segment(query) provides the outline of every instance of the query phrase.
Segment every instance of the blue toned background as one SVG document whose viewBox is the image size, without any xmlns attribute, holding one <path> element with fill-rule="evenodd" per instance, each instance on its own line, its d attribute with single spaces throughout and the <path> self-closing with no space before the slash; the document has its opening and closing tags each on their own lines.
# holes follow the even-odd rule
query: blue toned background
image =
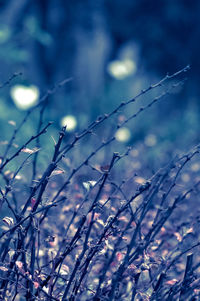
<svg viewBox="0 0 200 301">
<path fill-rule="evenodd" d="M 109 112 L 122 101 L 132 98 L 143 89 L 154 83 L 168 73 L 172 73 L 191 63 L 191 70 L 189 78 L 184 87 L 150 110 L 146 118 L 140 117 L 137 122 L 129 125 L 118 136 L 121 143 L 132 144 L 136 141 L 141 140 L 153 147 L 158 143 L 165 148 L 172 142 L 174 146 L 182 149 L 189 144 L 198 141 L 199 121 L 199 75 L 200 29 L 199 24 L 200 2 L 196 0 L 189 1 L 185 0 L 143 0 L 139 1 L 129 0 L 96 0 L 73 1 L 59 0 L 9 0 L 0 2 L 0 62 L 1 66 L 0 79 L 3 84 L 14 72 L 22 72 L 21 76 L 17 77 L 6 87 L 0 91 L 0 125 L 2 130 L 1 139 L 5 140 L 13 125 L 7 121 L 11 120 L 18 124 L 27 109 L 31 108 L 46 91 L 62 80 L 68 78 L 69 82 L 54 95 L 50 96 L 46 115 L 46 119 L 54 121 L 53 131 L 59 129 L 61 125 L 67 123 L 69 132 L 80 130 L 100 114 Z M 34 115 L 29 124 L 24 130 L 24 135 L 29 135 L 35 122 Z M 131 109 L 136 110 L 146 101 L 142 99 Z"/>
</svg>

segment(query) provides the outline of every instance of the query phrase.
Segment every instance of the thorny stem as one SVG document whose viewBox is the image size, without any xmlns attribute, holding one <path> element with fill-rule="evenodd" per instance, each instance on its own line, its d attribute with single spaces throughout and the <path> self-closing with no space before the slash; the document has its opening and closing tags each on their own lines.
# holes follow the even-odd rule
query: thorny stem
<svg viewBox="0 0 200 301">
<path fill-rule="evenodd" d="M 71 143 L 61 146 L 65 133 L 64 127 L 59 135 L 58 141 L 55 145 L 54 153 L 51 161 L 42 175 L 35 184 L 31 186 L 31 190 L 20 213 L 18 213 L 10 201 L 9 190 L 1 190 L 2 197 L 17 222 L 1 234 L 0 238 L 7 236 L 3 243 L 0 251 L 2 264 L 5 260 L 12 241 L 15 246 L 13 254 L 8 265 L 7 278 L 2 279 L 1 287 L 3 291 L 3 297 L 5 297 L 6 291 L 16 278 L 19 283 L 22 278 L 26 279 L 26 300 L 36 298 L 43 294 L 50 300 L 61 300 L 56 297 L 58 284 L 53 279 L 54 275 L 59 278 L 59 272 L 67 257 L 82 243 L 82 248 L 75 261 L 72 269 L 62 290 L 62 301 L 67 300 L 69 292 L 71 301 L 79 297 L 83 280 L 89 273 L 89 267 L 108 236 L 113 234 L 119 223 L 119 218 L 122 214 L 129 215 L 129 220 L 121 233 L 126 234 L 131 228 L 132 221 L 136 220 L 136 226 L 124 251 L 125 256 L 114 275 L 109 294 L 110 301 L 119 296 L 115 291 L 126 268 L 146 250 L 177 206 L 186 196 L 197 188 L 198 184 L 183 194 L 178 196 L 170 207 L 165 211 L 158 209 L 151 229 L 144 235 L 143 244 L 138 244 L 138 237 L 141 238 L 141 228 L 157 194 L 167 183 L 166 179 L 170 171 L 177 168 L 175 175 L 161 201 L 161 205 L 164 205 L 176 185 L 177 178 L 187 162 L 191 160 L 199 151 L 199 146 L 189 154 L 184 154 L 182 158 L 174 159 L 172 163 L 155 174 L 144 184 L 139 186 L 130 198 L 126 198 L 120 186 L 111 180 L 111 171 L 118 160 L 122 158 L 118 153 L 114 153 L 107 170 L 100 172 L 101 176 L 98 183 L 93 187 L 80 204 L 79 209 L 73 213 L 65 233 L 69 235 L 70 227 L 75 225 L 75 220 L 79 220 L 79 224 L 69 242 L 65 244 L 65 238 L 63 238 L 57 253 L 52 262 L 52 267 L 43 280 L 39 282 L 39 287 L 34 287 L 35 269 L 37 262 L 38 273 L 42 273 L 45 267 L 40 265 L 39 253 L 40 235 L 36 235 L 35 221 L 39 227 L 51 209 L 61 202 L 69 198 L 62 195 L 61 199 L 57 199 L 65 188 L 71 184 L 74 177 L 82 167 L 87 166 L 95 170 L 89 162 L 95 155 L 115 140 L 115 135 L 110 135 L 107 141 L 104 141 L 93 151 L 75 168 L 68 175 L 64 182 L 52 197 L 52 201 L 46 205 L 42 205 L 49 181 L 51 175 L 66 154 L 84 137 L 93 133 L 96 127 L 115 115 L 121 110 L 151 90 L 161 86 L 168 80 L 174 79 L 189 70 L 189 66 L 173 74 L 165 76 L 162 80 L 142 91 L 134 98 L 122 103 L 110 113 L 98 118 L 80 133 L 75 135 Z M 48 92 L 32 110 L 28 111 L 22 122 L 15 130 L 8 144 L 2 159 L 0 169 L 6 183 L 12 186 L 15 178 L 28 159 L 24 161 L 14 174 L 10 181 L 4 172 L 4 167 L 16 158 L 32 141 L 36 141 L 37 147 L 40 147 L 39 137 L 44 133 L 50 124 L 42 129 L 44 111 L 48 97 L 53 94 L 69 80 L 65 80 Z M 95 223 L 95 214 L 100 209 L 98 202 L 108 182 L 115 187 L 125 199 L 125 204 L 119 207 L 112 218 L 107 217 L 107 222 L 104 228 L 98 235 L 95 246 L 90 245 Z M 42 104 L 37 132 L 12 155 L 8 156 L 9 151 L 19 131 L 34 110 Z M 131 120 L 169 94 L 173 88 L 183 84 L 184 80 L 180 80 L 162 93 L 149 102 L 145 107 L 141 107 L 138 111 L 125 119 L 121 124 L 116 126 L 116 130 L 123 126 Z M 96 289 L 96 297 L 101 297 L 101 291 L 107 272 L 123 241 L 120 235 L 115 242 L 115 247 L 105 264 Z M 157 293 L 162 285 L 165 276 L 170 265 L 161 274 L 154 288 L 154 293 Z M 25 272 L 31 276 L 31 280 L 16 269 L 15 262 L 21 257 Z M 186 267 L 185 274 L 180 291 L 180 296 L 185 294 L 183 288 L 192 265 L 188 263 Z M 37 178 L 37 159 L 38 153 L 34 154 L 32 180 Z M 143 196 L 143 202 L 134 209 L 130 206 L 139 196 Z M 107 201 L 101 209 L 107 211 L 107 205 L 112 198 L 112 193 L 110 193 Z M 32 198 L 36 198 L 31 208 L 31 213 L 27 214 Z M 90 198 L 90 202 L 83 215 L 81 211 Z M 85 227 L 88 214 L 92 214 L 89 225 Z M 131 299 L 134 300 L 138 288 L 134 288 Z M 44 291 L 43 287 L 49 285 L 49 295 Z M 135 286 L 139 280 L 140 272 L 135 277 Z M 28 264 L 26 251 L 31 256 Z M 37 220 L 38 213 L 44 214 Z M 13 299 L 14 300 L 18 293 L 16 289 Z M 178 169 L 175 163 L 181 163 Z M 36 251 L 36 241 L 39 245 Z M 200 245 L 198 243 L 191 248 Z M 50 266 L 50 260 L 46 266 Z M 173 259 L 170 264 L 174 264 Z"/>
</svg>

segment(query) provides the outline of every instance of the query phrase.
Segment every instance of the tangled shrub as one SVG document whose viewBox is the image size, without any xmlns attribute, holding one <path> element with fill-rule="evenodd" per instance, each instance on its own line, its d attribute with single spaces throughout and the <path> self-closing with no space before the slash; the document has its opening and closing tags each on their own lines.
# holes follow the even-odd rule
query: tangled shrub
<svg viewBox="0 0 200 301">
<path fill-rule="evenodd" d="M 40 159 L 43 150 L 41 137 L 47 132 L 51 123 L 43 125 L 48 96 L 56 92 L 58 87 L 64 85 L 65 81 L 47 93 L 33 109 L 29 110 L 20 125 L 15 128 L 12 136 L 2 150 L 0 170 L 1 174 L 1 210 L 0 285 L 0 300 L 95 300 L 178 300 L 195 300 L 200 297 L 199 284 L 199 214 L 197 206 L 199 200 L 200 166 L 198 158 L 200 147 L 196 146 L 184 154 L 176 156 L 155 172 L 147 168 L 145 157 L 145 146 L 124 149 L 122 153 L 116 152 L 116 130 L 121 128 L 141 113 L 146 114 L 147 109 L 168 95 L 174 89 L 184 83 L 189 66 L 171 75 L 168 75 L 158 83 L 149 87 L 134 98 L 121 104 L 110 113 L 99 117 L 80 133 L 68 137 L 65 127 L 59 132 L 50 161 L 43 170 Z M 37 131 L 22 145 L 15 148 L 16 137 L 26 124 L 33 111 L 40 109 Z M 114 120 L 114 128 L 109 127 L 109 122 L 143 95 L 158 89 L 160 94 L 152 99 L 148 97 L 149 103 L 134 113 L 129 108 L 129 116 Z M 97 128 L 101 127 L 109 129 L 107 140 L 102 140 Z"/>
</svg>

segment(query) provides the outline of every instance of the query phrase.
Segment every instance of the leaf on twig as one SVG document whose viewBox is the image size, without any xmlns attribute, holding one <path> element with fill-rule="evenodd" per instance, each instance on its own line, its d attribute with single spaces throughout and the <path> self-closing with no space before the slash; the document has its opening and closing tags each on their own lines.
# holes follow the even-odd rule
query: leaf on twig
<svg viewBox="0 0 200 301">
<path fill-rule="evenodd" d="M 70 271 L 69 267 L 67 265 L 63 264 L 60 270 L 60 274 L 64 276 L 64 275 L 68 275 Z"/>
<path fill-rule="evenodd" d="M 35 289 L 38 289 L 39 285 L 39 283 L 35 281 L 33 282 Z"/>
<path fill-rule="evenodd" d="M 9 120 L 8 123 L 9 124 L 13 126 L 16 126 L 16 122 L 12 120 Z"/>
<path fill-rule="evenodd" d="M 31 198 L 31 208 L 33 209 L 34 206 L 36 202 L 36 198 Z"/>
<path fill-rule="evenodd" d="M 37 152 L 41 149 L 36 147 L 32 149 L 28 148 L 24 148 L 20 151 L 22 152 L 30 154 L 32 154 Z"/>
<path fill-rule="evenodd" d="M 58 170 L 54 170 L 51 175 L 52 176 L 59 175 L 65 173 L 65 171 L 64 170 L 56 169 Z"/>
<path fill-rule="evenodd" d="M 8 271 L 8 268 L 4 267 L 5 266 L 0 266 L 0 270 L 6 272 Z"/>
<path fill-rule="evenodd" d="M 94 185 L 95 187 L 96 181 L 86 181 L 88 182 L 83 182 L 84 189 L 85 188 L 88 192 Z"/>
<path fill-rule="evenodd" d="M 172 279 L 166 282 L 167 285 L 173 285 L 178 282 L 178 280 L 174 278 L 175 279 Z"/>
<path fill-rule="evenodd" d="M 179 232 L 175 232 L 174 234 L 178 241 L 181 242 L 182 241 L 182 237 Z"/>
<path fill-rule="evenodd" d="M 10 227 L 11 226 L 15 223 L 14 222 L 13 218 L 9 217 L 5 217 L 1 220 Z"/>
<path fill-rule="evenodd" d="M 15 263 L 19 270 L 22 270 L 23 266 L 23 263 L 20 261 L 16 261 Z"/>
</svg>

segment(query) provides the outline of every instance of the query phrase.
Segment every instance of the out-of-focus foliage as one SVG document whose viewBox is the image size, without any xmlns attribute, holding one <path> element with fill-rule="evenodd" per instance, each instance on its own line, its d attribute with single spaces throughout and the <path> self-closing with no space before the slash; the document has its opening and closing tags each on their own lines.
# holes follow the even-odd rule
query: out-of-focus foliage
<svg viewBox="0 0 200 301">
<path fill-rule="evenodd" d="M 48 105 L 48 97 L 44 98 L 37 105 L 27 112 L 21 124 L 17 125 L 14 120 L 9 120 L 7 125 L 14 128 L 7 141 L 1 141 L 0 177 L 0 299 L 5 301 L 38 300 L 74 301 L 157 300 L 193 300 L 199 299 L 200 261 L 199 253 L 200 241 L 199 229 L 200 221 L 198 206 L 200 190 L 200 164 L 199 159 L 200 145 L 190 146 L 186 152 L 180 154 L 177 149 L 170 151 L 169 143 L 152 159 L 151 150 L 157 151 L 163 137 L 159 132 L 144 133 L 144 142 L 134 142 L 134 147 L 125 148 L 121 142 L 126 142 L 134 137 L 135 133 L 128 128 L 130 122 L 141 116 L 146 119 L 151 115 L 151 107 L 171 97 L 171 93 L 185 83 L 185 76 L 190 68 L 186 67 L 181 70 L 148 87 L 131 100 L 122 102 L 109 113 L 99 117 L 77 134 L 69 133 L 64 127 L 52 137 L 49 128 L 51 124 L 44 122 L 44 110 Z M 66 115 L 62 122 L 71 130 L 77 123 L 73 115 Z M 24 133 L 31 121 L 32 133 L 26 141 Z M 137 103 L 146 96 L 146 107 Z M 131 110 L 132 104 L 138 104 L 138 111 Z M 24 144 L 18 143 L 19 135 L 23 136 Z M 43 144 L 42 136 L 46 136 L 47 143 Z M 47 95 L 57 92 L 57 89 L 49 91 Z M 37 111 L 35 118 L 29 118 Z"/>
<path fill-rule="evenodd" d="M 1 81 L 6 80 L 13 72 L 22 71 L 23 75 L 10 84 L 11 88 L 16 85 L 21 85 L 28 89 L 30 85 L 35 85 L 40 91 L 40 95 L 65 78 L 70 78 L 69 83 L 55 96 L 49 97 L 48 112 L 48 118 L 55 122 L 55 128 L 59 128 L 64 116 L 73 115 L 77 123 L 76 130 L 81 128 L 98 115 L 110 111 L 116 103 L 131 98 L 150 83 L 155 82 L 159 76 L 179 69 L 188 64 L 192 65 L 189 83 L 175 97 L 171 96 L 171 100 L 160 108 L 153 110 L 151 116 L 148 120 L 142 120 L 134 129 L 133 141 L 144 138 L 144 132 L 152 126 L 154 131 L 160 131 L 156 128 L 161 116 L 166 121 L 171 133 L 166 132 L 170 139 L 174 139 L 174 135 L 180 136 L 183 127 L 188 128 L 191 123 L 194 128 L 198 127 L 198 115 L 199 79 L 199 39 L 200 31 L 199 22 L 200 4 L 198 0 L 188 1 L 173 0 L 155 1 L 151 0 L 133 1 L 128 0 L 104 1 L 80 0 L 74 1 L 58 0 L 36 0 L 32 1 L 24 0 L 0 1 L 0 47 Z M 12 100 L 7 96 L 11 93 L 6 92 L 4 96 L 1 91 L 2 102 L 0 110 L 16 111 L 16 118 L 21 115 L 20 108 L 16 108 Z M 176 119 L 180 118 L 184 114 L 185 125 L 177 124 Z"/>
</svg>

